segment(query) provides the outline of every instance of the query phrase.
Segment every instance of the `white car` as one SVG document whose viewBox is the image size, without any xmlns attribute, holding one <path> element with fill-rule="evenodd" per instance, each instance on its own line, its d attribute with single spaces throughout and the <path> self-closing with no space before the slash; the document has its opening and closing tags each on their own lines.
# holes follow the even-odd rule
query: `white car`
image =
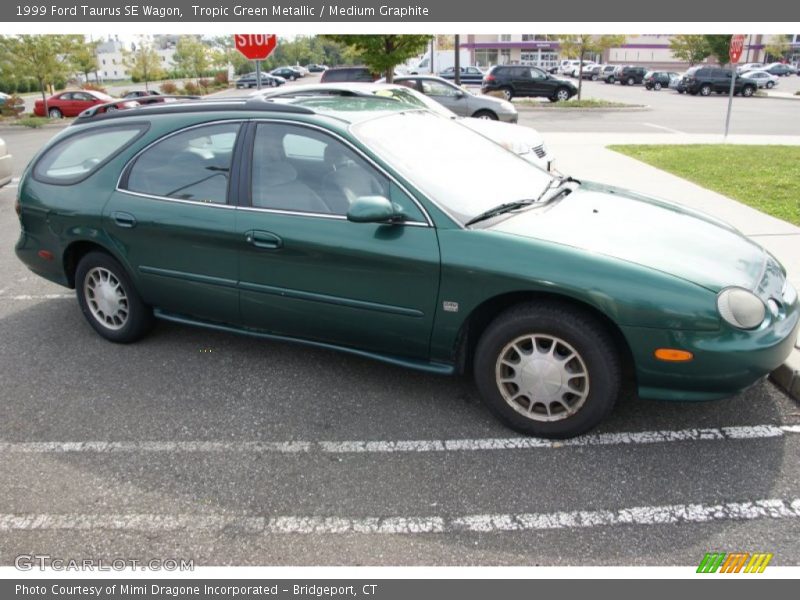
<svg viewBox="0 0 800 600">
<path fill-rule="evenodd" d="M 3 139 L 0 137 L 0 187 L 1 187 L 9 183 L 12 179 L 12 156 L 8 153 L 6 145 Z"/>
<path fill-rule="evenodd" d="M 570 75 L 580 62 L 581 61 L 575 60 L 562 60 L 558 69 L 558 73 L 564 75 Z"/>
<path fill-rule="evenodd" d="M 578 77 L 579 72 L 580 68 L 580 61 L 573 61 L 574 63 L 569 71 L 566 72 L 566 74 L 572 77 Z M 583 71 L 597 64 L 593 61 L 583 60 Z"/>
<path fill-rule="evenodd" d="M 736 71 L 741 74 L 752 71 L 761 70 L 764 68 L 764 64 L 755 62 L 753 63 L 747 63 L 737 66 Z"/>
<path fill-rule="evenodd" d="M 545 170 L 551 170 L 553 158 L 538 131 L 532 128 L 495 120 L 469 117 L 461 117 L 438 102 L 414 89 L 401 84 L 344 82 L 338 83 L 293 86 L 277 90 L 273 89 L 253 92 L 250 96 L 279 99 L 292 99 L 331 95 L 372 96 L 388 98 L 416 107 L 425 109 L 455 120 L 497 143 L 531 163 Z"/>
<path fill-rule="evenodd" d="M 751 79 L 757 82 L 758 88 L 763 88 L 770 89 L 779 84 L 780 78 L 777 76 L 762 70 L 752 70 L 754 71 L 743 72 L 741 77 Z"/>
</svg>

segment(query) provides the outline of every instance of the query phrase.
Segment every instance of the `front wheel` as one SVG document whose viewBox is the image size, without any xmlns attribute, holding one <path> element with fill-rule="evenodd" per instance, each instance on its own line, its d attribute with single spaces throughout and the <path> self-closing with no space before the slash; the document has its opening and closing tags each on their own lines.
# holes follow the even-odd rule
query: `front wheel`
<svg viewBox="0 0 800 600">
<path fill-rule="evenodd" d="M 662 85 L 660 82 L 656 82 L 653 87 L 654 87 L 655 91 L 659 91 L 662 89 Z"/>
<path fill-rule="evenodd" d="M 594 427 L 611 412 L 620 390 L 621 366 L 616 345 L 608 332 L 595 318 L 581 310 L 564 308 L 555 304 L 528 303 L 516 306 L 499 316 L 482 335 L 475 352 L 474 363 L 475 379 L 483 400 L 491 411 L 508 426 L 521 433 L 548 438 L 564 438 L 579 435 Z"/>
<path fill-rule="evenodd" d="M 635 84 L 635 82 L 634 78 L 630 77 L 627 81 L 627 85 L 631 86 Z"/>
<path fill-rule="evenodd" d="M 128 343 L 138 340 L 149 330 L 153 322 L 152 311 L 141 299 L 127 273 L 117 260 L 102 252 L 97 251 L 89 253 L 81 259 L 77 267 L 75 279 L 79 304 L 84 316 L 97 333 L 108 340 L 119 343 Z"/>
<path fill-rule="evenodd" d="M 742 90 L 742 96 L 746 97 L 750 97 L 754 95 L 754 89 L 750 86 L 745 86 Z"/>
<path fill-rule="evenodd" d="M 700 89 L 700 94 L 703 96 L 708 96 L 711 94 L 712 90 L 711 86 L 707 84 L 704 84 Z"/>
<path fill-rule="evenodd" d="M 480 110 L 471 116 L 474 118 L 486 120 L 498 120 L 497 115 L 493 112 L 489 110 Z"/>
<path fill-rule="evenodd" d="M 767 89 L 770 89 L 774 87 L 774 82 L 770 81 L 765 84 L 765 85 Z"/>
<path fill-rule="evenodd" d="M 53 119 L 61 119 L 63 116 L 61 111 L 57 108 L 50 108 L 48 112 L 50 118 Z"/>
</svg>

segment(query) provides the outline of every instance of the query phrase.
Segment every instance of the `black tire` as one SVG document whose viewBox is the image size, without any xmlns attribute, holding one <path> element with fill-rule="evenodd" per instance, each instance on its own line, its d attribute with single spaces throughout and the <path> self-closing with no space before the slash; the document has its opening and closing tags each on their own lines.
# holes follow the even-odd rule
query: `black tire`
<svg viewBox="0 0 800 600">
<path fill-rule="evenodd" d="M 503 93 L 505 97 L 506 100 L 510 101 L 514 96 L 514 92 L 513 92 L 512 88 L 508 87 L 509 86 L 504 86 L 499 89 L 499 91 Z"/>
<path fill-rule="evenodd" d="M 703 84 L 700 88 L 699 93 L 703 96 L 708 96 L 712 93 L 712 89 L 711 85 L 707 84 Z"/>
<path fill-rule="evenodd" d="M 483 400 L 491 412 L 510 428 L 525 434 L 550 438 L 565 438 L 579 435 L 593 428 L 610 413 L 620 392 L 621 382 L 621 363 L 617 348 L 611 335 L 593 316 L 583 310 L 566 308 L 553 303 L 527 303 L 513 307 L 496 318 L 482 335 L 478 343 L 474 358 L 474 371 L 476 383 Z M 534 412 L 539 411 L 534 419 L 522 413 L 529 408 L 522 406 L 514 407 L 504 397 L 496 376 L 496 370 L 510 368 L 499 365 L 501 356 L 516 339 L 534 335 L 555 337 L 566 343 L 560 346 L 575 352 L 577 357 L 564 362 L 564 371 L 570 364 L 587 373 L 584 384 L 588 389 L 583 403 L 578 405 L 574 414 L 555 420 L 544 420 L 539 405 L 544 408 L 544 403 L 533 403 Z M 565 387 L 560 388 L 553 393 L 561 393 L 561 389 L 567 389 L 561 396 L 575 395 L 570 390 L 579 388 Z"/>
<path fill-rule="evenodd" d="M 75 276 L 75 285 L 79 304 L 84 316 L 95 331 L 107 340 L 118 343 L 130 343 L 138 340 L 150 330 L 154 321 L 152 310 L 143 302 L 126 271 L 119 262 L 109 255 L 100 251 L 94 251 L 85 255 L 78 263 Z M 126 297 L 125 301 L 127 316 L 119 328 L 113 328 L 96 317 L 90 305 L 90 294 L 86 291 L 88 275 L 95 273 L 99 268 L 111 274 L 115 278 Z"/>
<path fill-rule="evenodd" d="M 655 82 L 653 86 L 654 90 L 656 91 L 660 91 L 662 88 L 662 84 L 659 82 Z"/>
<path fill-rule="evenodd" d="M 591 78 L 592 81 L 596 81 L 598 80 L 598 76 L 596 75 L 592 75 Z"/>
<path fill-rule="evenodd" d="M 645 84 L 645 89 L 649 91 L 653 89 L 653 87 L 652 85 L 648 83 L 649 84 Z"/>
<path fill-rule="evenodd" d="M 633 77 L 629 77 L 627 80 L 627 85 L 631 86 L 635 84 L 635 80 Z"/>
<path fill-rule="evenodd" d="M 498 116 L 493 111 L 489 110 L 477 110 L 472 116 L 472 118 L 484 119 L 493 120 L 498 120 Z"/>
<path fill-rule="evenodd" d="M 551 102 L 565 102 L 569 100 L 571 96 L 569 88 L 564 87 L 558 87 L 554 94 L 550 99 Z"/>
<path fill-rule="evenodd" d="M 743 97 L 750 97 L 754 95 L 755 91 L 752 86 L 746 86 L 742 89 L 741 93 Z"/>
<path fill-rule="evenodd" d="M 60 109 L 53 107 L 55 108 L 49 108 L 48 113 L 49 117 L 52 119 L 60 119 L 64 116 L 63 115 Z"/>
<path fill-rule="evenodd" d="M 768 81 L 765 85 L 766 88 L 769 89 L 773 88 L 774 86 L 774 82 L 772 81 Z"/>
</svg>

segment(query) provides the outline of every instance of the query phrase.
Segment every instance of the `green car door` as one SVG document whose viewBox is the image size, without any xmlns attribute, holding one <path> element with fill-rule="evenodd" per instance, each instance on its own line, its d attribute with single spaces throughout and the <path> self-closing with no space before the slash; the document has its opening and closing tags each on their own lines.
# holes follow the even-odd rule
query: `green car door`
<svg viewBox="0 0 800 600">
<path fill-rule="evenodd" d="M 439 251 L 436 230 L 425 215 L 404 190 L 345 141 L 319 128 L 276 122 L 262 122 L 251 126 L 251 157 L 245 165 L 243 178 L 250 179 L 237 212 L 236 230 L 239 242 L 239 277 L 241 317 L 244 325 L 273 333 L 360 348 L 373 352 L 427 359 L 439 284 Z M 361 196 L 380 196 L 390 199 L 405 216 L 403 223 L 355 223 L 346 218 L 350 202 Z"/>
<path fill-rule="evenodd" d="M 227 122 L 190 127 L 160 140 L 143 151 L 124 172 L 119 186 L 104 209 L 104 228 L 128 263 L 136 278 L 138 290 L 147 303 L 166 311 L 214 321 L 237 322 L 239 317 L 237 284 L 238 239 L 235 235 L 235 206 L 228 202 L 229 177 L 235 143 L 241 122 Z"/>
</svg>

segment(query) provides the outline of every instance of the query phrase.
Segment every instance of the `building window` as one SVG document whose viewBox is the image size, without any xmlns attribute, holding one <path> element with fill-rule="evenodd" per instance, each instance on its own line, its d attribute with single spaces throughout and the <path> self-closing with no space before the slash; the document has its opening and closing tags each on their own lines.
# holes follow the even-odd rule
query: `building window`
<svg viewBox="0 0 800 600">
<path fill-rule="evenodd" d="M 501 34 L 500 37 L 500 41 L 503 42 L 510 42 L 511 40 L 511 35 L 509 34 Z"/>
<path fill-rule="evenodd" d="M 549 36 L 546 34 L 522 34 L 522 41 L 549 41 Z"/>
<path fill-rule="evenodd" d="M 498 63 L 498 53 L 497 49 L 475 49 L 475 60 L 478 66 L 484 67 L 494 65 Z"/>
</svg>

